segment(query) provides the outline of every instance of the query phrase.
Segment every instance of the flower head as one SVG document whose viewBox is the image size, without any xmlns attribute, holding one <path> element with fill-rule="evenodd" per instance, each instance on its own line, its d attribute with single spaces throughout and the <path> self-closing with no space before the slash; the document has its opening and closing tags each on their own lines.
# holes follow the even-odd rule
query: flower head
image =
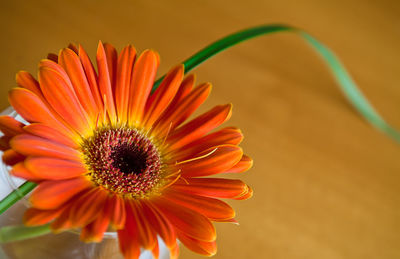
<svg viewBox="0 0 400 259">
<path fill-rule="evenodd" d="M 81 229 L 81 240 L 89 242 L 101 241 L 106 230 L 113 229 L 118 231 L 120 249 L 126 258 L 138 258 L 141 248 L 151 250 L 154 256 L 158 255 L 157 235 L 161 237 L 171 252 L 171 258 L 178 257 L 177 238 L 192 251 L 206 255 L 213 255 L 216 251 L 216 234 L 212 221 L 235 222 L 235 211 L 219 198 L 246 199 L 252 195 L 251 189 L 240 180 L 213 178 L 215 174 L 244 172 L 251 167 L 252 161 L 238 145 L 242 139 L 241 131 L 233 127 L 214 130 L 231 117 L 231 104 L 218 106 L 185 123 L 195 110 L 205 101 L 211 90 L 211 85 L 207 83 L 194 87 L 194 75 L 189 75 L 184 80 L 184 68 L 182 64 L 170 70 L 156 91 L 151 92 L 159 62 L 159 55 L 151 50 L 147 50 L 137 57 L 133 46 L 126 46 L 119 55 L 111 45 L 99 43 L 96 57 L 97 72 L 82 47 L 69 46 L 39 63 L 38 81 L 28 73 L 23 71 L 17 74 L 17 87 L 10 91 L 9 100 L 14 109 L 29 123 L 25 125 L 8 116 L 0 116 L 0 128 L 4 134 L 0 139 L 0 148 L 4 150 L 3 161 L 12 167 L 11 174 L 38 183 L 30 198 L 31 206 L 24 215 L 25 225 L 38 225 L 50 223 L 52 230 L 56 232 L 72 229 Z"/>
</svg>

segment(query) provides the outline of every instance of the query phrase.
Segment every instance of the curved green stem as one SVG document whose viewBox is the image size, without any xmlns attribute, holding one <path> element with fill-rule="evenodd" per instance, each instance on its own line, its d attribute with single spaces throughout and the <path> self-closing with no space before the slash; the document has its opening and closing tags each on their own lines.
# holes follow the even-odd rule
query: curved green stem
<svg viewBox="0 0 400 259">
<path fill-rule="evenodd" d="M 330 70 L 342 91 L 352 105 L 369 123 L 395 140 L 400 143 L 400 133 L 385 121 L 373 107 L 359 89 L 337 57 L 333 54 L 334 53 L 316 39 L 304 31 L 301 30 L 294 27 L 283 25 L 263 25 L 255 27 L 249 28 L 229 35 L 209 45 L 184 61 L 185 74 L 206 60 L 220 52 L 237 44 L 252 38 L 278 32 L 292 32 L 296 33 L 303 38 L 306 42 L 312 46 L 315 51 L 319 54 L 328 66 Z M 163 78 L 162 76 L 154 85 L 153 92 L 159 85 Z"/>
</svg>

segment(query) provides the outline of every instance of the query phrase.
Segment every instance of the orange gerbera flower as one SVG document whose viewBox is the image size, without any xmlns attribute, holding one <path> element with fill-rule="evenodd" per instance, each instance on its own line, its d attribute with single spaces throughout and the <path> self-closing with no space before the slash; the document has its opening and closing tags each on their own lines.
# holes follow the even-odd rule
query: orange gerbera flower
<svg viewBox="0 0 400 259">
<path fill-rule="evenodd" d="M 4 134 L 0 141 L 4 162 L 12 167 L 11 174 L 39 183 L 30 197 L 31 207 L 25 212 L 24 221 L 26 225 L 38 225 L 49 223 L 55 232 L 80 228 L 82 241 L 97 242 L 101 240 L 105 231 L 112 228 L 118 231 L 120 249 L 126 258 L 138 258 L 141 248 L 151 250 L 154 256 L 158 258 L 158 246 L 157 235 L 161 237 L 171 252 L 172 259 L 178 256 L 177 238 L 192 251 L 205 255 L 213 255 L 216 251 L 216 234 L 212 221 L 235 222 L 233 208 L 217 198 L 246 199 L 252 195 L 251 189 L 243 181 L 208 177 L 221 173 L 237 173 L 245 171 L 251 167 L 252 161 L 238 145 L 243 137 L 239 129 L 230 126 L 211 133 L 231 116 L 231 104 L 218 106 L 184 124 L 185 120 L 204 102 L 211 90 L 211 85 L 207 83 L 194 87 L 194 75 L 189 75 L 184 80 L 184 66 L 180 65 L 170 70 L 157 90 L 151 93 L 159 62 L 159 55 L 151 50 L 145 50 L 137 59 L 134 47 L 126 46 L 119 55 L 111 45 L 100 43 L 97 50 L 97 73 L 83 48 L 71 45 L 39 63 L 38 82 L 27 72 L 19 72 L 16 77 L 18 86 L 9 92 L 9 100 L 14 109 L 30 124 L 26 125 L 8 116 L 0 116 L 0 128 Z"/>
</svg>

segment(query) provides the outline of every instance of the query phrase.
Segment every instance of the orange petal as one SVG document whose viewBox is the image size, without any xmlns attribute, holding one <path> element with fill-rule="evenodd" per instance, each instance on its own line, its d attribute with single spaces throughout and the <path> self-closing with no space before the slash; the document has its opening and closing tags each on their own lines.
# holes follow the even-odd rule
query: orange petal
<svg viewBox="0 0 400 259">
<path fill-rule="evenodd" d="M 179 232 L 178 233 L 178 237 L 181 242 L 189 249 L 194 252 L 205 256 L 212 256 L 216 254 L 217 250 L 217 246 L 215 241 L 211 242 L 206 242 L 195 239 L 188 236 L 183 233 Z"/>
<path fill-rule="evenodd" d="M 242 195 L 235 198 L 233 199 L 239 200 L 243 200 L 251 198 L 253 195 L 253 189 L 251 187 L 247 186 L 247 190 L 248 188 L 247 192 Z"/>
<path fill-rule="evenodd" d="M 170 252 L 170 259 L 178 259 L 179 255 L 179 245 L 176 243 L 175 242 L 175 246 L 169 248 Z"/>
<path fill-rule="evenodd" d="M 41 92 L 39 83 L 37 81 L 31 74 L 25 71 L 19 71 L 16 76 L 16 81 L 18 85 L 19 86 L 31 91 L 39 97 L 43 98 L 42 92 Z"/>
<path fill-rule="evenodd" d="M 10 144 L 13 149 L 18 152 L 26 156 L 45 156 L 71 160 L 81 161 L 81 156 L 79 151 L 53 141 L 28 134 L 20 134 L 11 139 Z"/>
<path fill-rule="evenodd" d="M 147 250 L 152 250 L 154 247 L 156 243 L 157 236 L 153 228 L 149 223 L 149 222 L 143 215 L 143 210 L 142 205 L 138 202 L 132 201 L 130 204 L 132 207 L 133 214 L 137 223 L 138 234 L 139 236 L 139 241 L 142 247 Z"/>
<path fill-rule="evenodd" d="M 108 43 L 105 43 L 103 44 L 106 56 L 109 73 L 111 85 L 113 90 L 113 93 L 115 93 L 116 80 L 116 76 L 118 60 L 118 54 L 116 50 L 112 45 Z"/>
<path fill-rule="evenodd" d="M 86 52 L 80 44 L 79 46 L 79 56 L 87 78 L 91 92 L 97 106 L 97 110 L 98 110 L 100 115 L 103 115 L 103 103 L 102 98 L 100 94 L 98 85 L 97 80 L 97 76 L 94 68 Z M 103 116 L 99 116 L 100 118 Z"/>
<path fill-rule="evenodd" d="M 251 168 L 253 164 L 253 160 L 248 156 L 247 155 L 243 155 L 240 161 L 230 169 L 225 172 L 228 173 L 241 173 L 247 171 Z"/>
<path fill-rule="evenodd" d="M 179 160 L 183 160 L 197 155 L 205 150 L 209 149 L 213 147 L 226 144 L 237 145 L 242 141 L 243 137 L 242 133 L 241 133 L 240 129 L 232 127 L 228 127 L 207 135 L 189 144 L 174 152 L 174 159 Z"/>
<path fill-rule="evenodd" d="M 167 218 L 175 228 L 189 236 L 203 241 L 210 242 L 215 241 L 216 237 L 215 229 L 213 225 L 208 218 L 190 209 L 180 205 L 171 202 L 163 197 L 158 197 L 152 201 L 155 206 L 157 206 Z"/>
<path fill-rule="evenodd" d="M 201 85 L 197 87 L 186 96 L 178 101 L 165 112 L 155 124 L 154 129 L 155 132 L 163 136 L 171 128 L 170 130 L 173 130 L 187 119 L 207 98 L 211 90 L 211 84 L 206 83 Z"/>
<path fill-rule="evenodd" d="M 74 149 L 78 149 L 79 145 L 69 137 L 65 135 L 61 132 L 53 128 L 40 123 L 33 123 L 28 125 L 27 125 L 23 128 L 26 132 L 31 134 L 37 136 L 65 145 Z"/>
<path fill-rule="evenodd" d="M 212 175 L 222 173 L 231 168 L 242 158 L 243 152 L 241 148 L 237 146 L 231 145 L 223 145 L 215 147 L 205 151 L 200 155 L 204 154 L 210 154 L 200 159 L 194 159 L 188 162 L 182 162 L 182 164 L 176 165 L 176 168 L 181 170 L 183 177 L 195 177 Z"/>
<path fill-rule="evenodd" d="M 20 122 L 9 116 L 0 116 L 0 130 L 2 131 L 4 135 L 8 136 L 12 136 L 23 133 L 24 132 L 23 129 L 24 124 Z"/>
<path fill-rule="evenodd" d="M 97 106 L 94 99 L 88 82 L 83 68 L 80 60 L 76 53 L 72 49 L 66 48 L 60 51 L 59 59 L 59 63 L 64 69 L 68 75 L 80 103 L 83 107 L 88 113 L 91 119 L 95 120 L 97 116 Z"/>
<path fill-rule="evenodd" d="M 42 179 L 42 178 L 36 175 L 32 172 L 28 170 L 25 166 L 23 162 L 20 162 L 13 166 L 12 170 L 10 172 L 11 175 L 22 178 L 27 180 L 34 181 Z"/>
<path fill-rule="evenodd" d="M 137 223 L 133 214 L 131 206 L 126 206 L 126 221 L 125 228 L 118 230 L 118 237 L 120 249 L 125 259 L 138 259 L 141 253 L 139 239 L 139 235 L 137 227 Z"/>
<path fill-rule="evenodd" d="M 83 177 L 77 177 L 72 179 L 52 181 L 53 180 L 41 182 L 35 189 L 29 199 L 33 206 L 34 207 L 40 209 L 52 209 L 57 208 L 69 200 L 75 195 L 80 192 L 90 187 L 92 183 Z"/>
<path fill-rule="evenodd" d="M 118 59 L 117 73 L 115 95 L 116 103 L 119 121 L 124 122 L 127 120 L 129 91 L 133 69 L 134 64 L 136 56 L 136 51 L 134 47 L 129 45 L 123 49 Z"/>
<path fill-rule="evenodd" d="M 164 136 L 169 129 L 171 121 L 169 118 L 173 112 L 177 109 L 178 109 L 179 105 L 184 98 L 192 91 L 195 80 L 195 76 L 192 74 L 188 76 L 182 81 L 182 82 L 174 98 L 169 105 L 165 111 L 155 123 L 153 126 L 153 128 L 156 132 L 162 136 Z"/>
<path fill-rule="evenodd" d="M 179 65 L 168 72 L 166 76 L 163 80 L 160 85 L 155 92 L 151 95 L 146 104 L 144 120 L 144 124 L 143 124 L 145 128 L 150 128 L 153 124 L 160 116 L 164 111 L 170 103 L 174 97 L 182 81 L 184 73 L 184 65 Z"/>
<path fill-rule="evenodd" d="M 103 98 L 103 102 L 111 120 L 114 123 L 116 123 L 116 114 L 114 101 L 112 83 L 110 75 L 110 68 L 107 61 L 107 56 L 102 42 L 99 42 L 96 56 L 98 69 L 98 81 L 101 97 Z"/>
<path fill-rule="evenodd" d="M 30 122 L 34 122 L 43 121 L 43 122 L 50 121 L 56 121 L 56 120 L 46 106 L 39 97 L 29 90 L 21 88 L 13 88 L 9 93 L 9 101 L 16 111 L 19 114 L 26 120 Z"/>
<path fill-rule="evenodd" d="M 231 224 L 239 225 L 239 222 L 234 218 L 225 220 L 218 221 L 220 222 L 233 223 Z"/>
<path fill-rule="evenodd" d="M 99 217 L 98 213 L 104 209 L 104 206 L 107 199 L 107 192 L 99 187 L 96 187 L 82 195 L 74 201 L 71 208 L 70 219 L 72 226 L 77 227 L 81 227 L 86 225 L 94 220 Z"/>
<path fill-rule="evenodd" d="M 151 250 L 153 258 L 154 259 L 159 259 L 159 246 L 157 238 L 155 241 L 155 245 L 153 249 Z"/>
<path fill-rule="evenodd" d="M 110 216 L 111 220 L 110 219 L 112 226 L 116 229 L 121 229 L 124 227 L 126 218 L 125 205 L 124 199 L 122 198 L 118 195 L 112 195 L 109 202 L 110 203 L 111 211 L 112 212 Z"/>
<path fill-rule="evenodd" d="M 39 157 L 28 157 L 24 163 L 25 167 L 30 171 L 32 171 L 33 175 L 37 175 L 38 177 L 43 179 L 60 180 L 74 178 L 82 175 L 87 172 L 85 166 L 81 163 L 74 161 L 64 160 L 55 158 Z"/>
<path fill-rule="evenodd" d="M 17 75 L 16 80 L 17 80 L 17 84 L 21 87 L 31 91 L 32 92 L 42 101 L 53 114 L 58 116 L 57 114 L 52 108 L 44 96 L 40 87 L 40 85 L 38 81 L 32 77 L 29 73 L 24 71 L 20 71 Z M 66 71 L 60 70 L 60 67 L 56 64 L 58 61 L 45 60 L 41 60 L 41 64 L 47 64 L 58 71 L 60 71 L 63 75 L 67 76 L 65 72 Z M 58 56 L 55 58 L 58 60 Z"/>
<path fill-rule="evenodd" d="M 176 236 L 174 228 L 168 220 L 156 207 L 151 204 L 151 202 L 143 202 L 143 211 L 145 218 L 146 218 L 157 233 L 164 241 L 167 247 L 172 247 L 176 245 Z"/>
<path fill-rule="evenodd" d="M 176 130 L 168 137 L 167 141 L 170 145 L 168 148 L 169 151 L 175 150 L 203 136 L 220 125 L 224 122 L 230 118 L 231 114 L 232 104 L 224 105 L 217 106 L 205 113 L 199 116 Z"/>
<path fill-rule="evenodd" d="M 73 132 L 63 125 L 47 107 L 40 98 L 30 91 L 22 88 L 13 88 L 9 93 L 9 101 L 19 115 L 20 115 L 26 120 L 32 123 L 37 122 L 41 122 L 54 128 L 62 132 L 67 135 L 73 137 L 77 137 Z"/>
<path fill-rule="evenodd" d="M 23 155 L 11 149 L 7 150 L 3 153 L 2 158 L 3 162 L 7 165 L 9 165 L 11 166 L 23 161 L 26 157 Z"/>
<path fill-rule="evenodd" d="M 184 79 L 180 85 L 178 90 L 172 101 L 169 105 L 167 109 L 162 116 L 166 115 L 170 112 L 174 111 L 182 100 L 192 91 L 195 81 L 195 76 L 194 74 L 190 74 Z"/>
<path fill-rule="evenodd" d="M 52 220 L 59 216 L 63 210 L 63 208 L 60 208 L 52 210 L 42 210 L 34 208 L 30 208 L 25 211 L 23 219 L 24 224 L 28 226 L 35 226 L 42 225 L 48 223 Z"/>
<path fill-rule="evenodd" d="M 217 252 L 217 244 L 215 241 L 211 242 L 206 242 L 195 239 L 188 236 L 181 232 L 178 232 L 178 236 L 179 240 L 180 241 L 189 249 L 194 252 L 205 256 L 212 256 L 216 254 Z"/>
<path fill-rule="evenodd" d="M 240 180 L 234 179 L 210 178 L 190 178 L 185 180 L 187 182 L 182 181 L 171 186 L 171 190 L 182 191 L 187 193 L 209 197 L 216 198 L 233 198 L 243 194 L 243 193 L 247 192 L 247 185 Z"/>
<path fill-rule="evenodd" d="M 129 123 L 132 125 L 138 125 L 142 120 L 143 113 L 147 99 L 149 95 L 154 82 L 159 63 L 159 59 L 158 54 L 151 50 L 145 50 L 139 57 L 134 66 L 132 78 L 130 87 L 129 100 L 128 111 L 129 109 Z"/>
<path fill-rule="evenodd" d="M 50 61 L 46 62 L 42 60 L 39 70 L 39 79 L 42 91 L 46 99 L 57 113 L 70 125 L 75 129 L 82 134 L 86 132 L 89 128 L 88 125 L 90 125 L 85 112 L 78 99 L 70 82 L 68 77 L 64 76 L 57 71 L 50 67 Z M 58 68 L 59 70 L 63 68 Z"/>
<path fill-rule="evenodd" d="M 104 233 L 107 229 L 109 225 L 110 221 L 110 216 L 112 212 L 111 204 L 109 203 L 110 199 L 108 199 L 105 205 L 103 210 L 99 211 L 99 215 L 98 216 L 95 220 L 84 227 L 82 228 L 81 232 L 80 239 L 85 242 L 99 242 L 103 239 Z"/>
<path fill-rule="evenodd" d="M 107 230 L 110 221 L 109 217 L 105 217 L 101 215 L 104 214 L 100 212 L 100 216 L 92 222 L 82 228 L 80 236 L 80 239 L 85 242 L 101 242 L 103 238 L 104 234 Z"/>
<path fill-rule="evenodd" d="M 205 197 L 200 196 L 174 190 L 170 189 L 171 191 L 165 193 L 165 198 L 172 202 L 193 210 L 201 214 L 214 221 L 221 221 L 231 219 L 235 217 L 235 213 L 233 209 L 229 205 L 224 202 L 217 199 Z"/>
<path fill-rule="evenodd" d="M 64 208 L 60 215 L 52 222 L 50 226 L 53 231 L 53 232 L 57 233 L 73 228 L 73 227 L 70 220 L 71 208 L 73 204 L 73 203 L 70 202 L 70 203 L 62 207 Z"/>
</svg>

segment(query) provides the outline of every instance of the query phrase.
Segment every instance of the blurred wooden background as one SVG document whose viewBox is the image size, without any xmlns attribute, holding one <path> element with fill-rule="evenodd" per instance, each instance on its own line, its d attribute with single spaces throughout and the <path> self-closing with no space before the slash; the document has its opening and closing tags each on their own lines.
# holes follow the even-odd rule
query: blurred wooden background
<svg viewBox="0 0 400 259">
<path fill-rule="evenodd" d="M 296 35 L 285 33 L 256 39 L 240 45 L 217 56 L 195 70 L 199 82 L 210 81 L 215 87 L 205 109 L 217 104 L 231 102 L 235 105 L 230 125 L 240 126 L 245 134 L 244 150 L 255 159 L 255 166 L 250 172 L 239 176 L 254 188 L 255 194 L 251 200 L 231 203 L 237 211 L 240 226 L 217 224 L 219 250 L 215 258 L 325 258 L 400 258 L 400 146 L 367 124 L 346 101 L 326 68 L 317 55 Z M 36 74 L 38 61 L 49 52 L 56 52 L 70 42 L 81 43 L 93 57 L 98 40 L 112 43 L 120 50 L 128 43 L 134 44 L 138 49 L 155 48 L 161 55 L 160 75 L 207 44 L 229 33 L 254 25 L 268 23 L 287 23 L 304 29 L 331 47 L 345 64 L 362 90 L 385 118 L 400 129 L 400 1 L 339 0 L 221 1 L 92 1 L 88 0 L 60 1 L 41 1 L 0 1 L 0 28 L 2 39 L 0 43 L 0 105 L 2 109 L 8 106 L 7 93 L 14 85 L 14 76 L 17 71 L 23 69 Z M 202 258 L 184 249 L 181 258 Z"/>
</svg>

